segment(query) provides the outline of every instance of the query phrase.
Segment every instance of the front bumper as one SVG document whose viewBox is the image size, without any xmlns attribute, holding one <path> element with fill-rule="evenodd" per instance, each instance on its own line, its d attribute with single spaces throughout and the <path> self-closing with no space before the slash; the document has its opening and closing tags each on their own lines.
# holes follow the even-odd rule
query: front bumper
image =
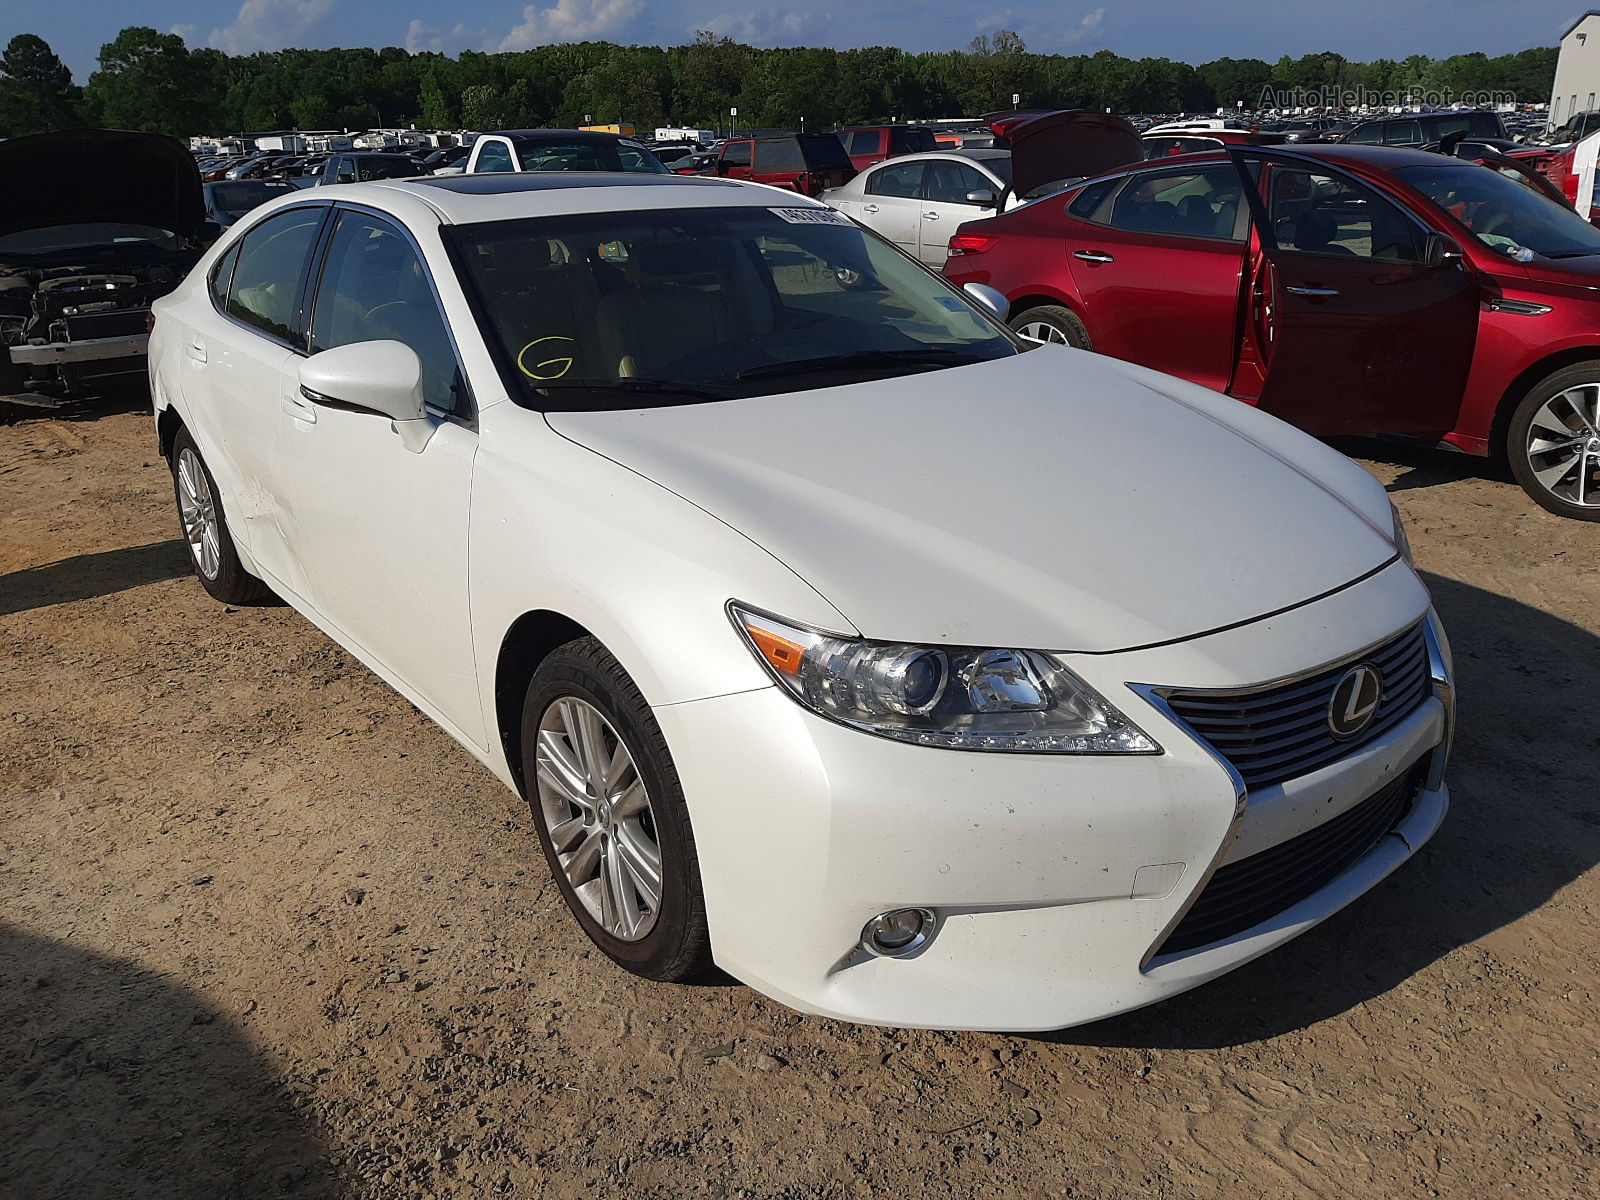
<svg viewBox="0 0 1600 1200">
<path fill-rule="evenodd" d="M 76 341 L 13 345 L 9 348 L 12 361 L 17 364 L 38 367 L 56 367 L 65 364 L 92 363 L 106 365 L 112 360 L 129 359 L 136 364 L 132 369 L 141 369 L 147 355 L 148 335 L 141 333 Z"/>
<path fill-rule="evenodd" d="M 1434 694 L 1400 724 L 1335 764 L 1247 796 L 1227 764 L 1129 686 L 1138 681 L 1178 687 L 1240 687 L 1334 662 L 1417 621 L 1427 609 L 1426 594 L 1410 569 L 1399 563 L 1357 585 L 1293 612 L 1175 645 L 1112 655 L 1065 655 L 1068 665 L 1154 737 L 1165 753 L 1150 757 L 1014 755 L 937 750 L 877 738 L 824 721 L 773 688 L 656 709 L 691 807 L 715 958 L 728 972 L 797 1009 L 860 1022 L 913 1027 L 1039 1030 L 1093 1021 L 1195 987 L 1278 946 L 1349 903 L 1402 863 L 1434 832 L 1448 804 L 1442 773 L 1449 737 L 1451 699 L 1444 664 Z M 1342 813 L 1430 754 L 1430 773 L 1401 824 L 1331 883 L 1288 909 L 1222 942 L 1177 956 L 1153 957 L 1218 866 L 1300 834 Z M 930 942 L 906 958 L 875 958 L 856 948 L 863 924 L 879 912 L 904 906 L 930 909 L 939 920 Z"/>
</svg>

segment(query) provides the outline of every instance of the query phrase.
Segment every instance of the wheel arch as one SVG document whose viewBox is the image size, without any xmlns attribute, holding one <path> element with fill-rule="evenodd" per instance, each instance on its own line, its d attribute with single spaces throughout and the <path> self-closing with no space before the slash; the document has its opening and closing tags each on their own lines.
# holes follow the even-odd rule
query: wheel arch
<svg viewBox="0 0 1600 1200">
<path fill-rule="evenodd" d="M 172 455 L 172 449 L 179 431 L 185 428 L 185 424 L 174 406 L 169 403 L 162 407 L 157 414 L 156 421 L 159 451 L 162 457 L 170 462 Z"/>
<path fill-rule="evenodd" d="M 508 769 L 520 792 L 527 795 L 522 768 L 521 743 L 522 708 L 529 683 L 543 661 L 558 647 L 579 638 L 594 636 L 588 628 L 562 613 L 547 609 L 525 612 L 513 622 L 502 638 L 496 661 L 494 689 L 495 727 Z"/>
<path fill-rule="evenodd" d="M 1537 384 L 1549 375 L 1582 362 L 1591 360 L 1600 361 L 1600 346 L 1579 346 L 1565 349 L 1549 354 L 1533 363 L 1518 374 L 1505 391 L 1496 407 L 1489 431 L 1489 455 L 1503 462 L 1507 458 L 1506 439 L 1512 416 L 1520 403 Z"/>
</svg>

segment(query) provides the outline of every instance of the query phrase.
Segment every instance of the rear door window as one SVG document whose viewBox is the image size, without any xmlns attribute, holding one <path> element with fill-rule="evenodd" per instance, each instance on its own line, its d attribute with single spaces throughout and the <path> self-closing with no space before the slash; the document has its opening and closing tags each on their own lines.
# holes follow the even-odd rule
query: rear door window
<svg viewBox="0 0 1600 1200">
<path fill-rule="evenodd" d="M 926 162 L 899 163 L 892 163 L 874 171 L 868 180 L 866 189 L 868 194 L 896 198 L 920 198 Z"/>
<path fill-rule="evenodd" d="M 226 313 L 278 340 L 293 344 L 297 341 L 297 300 L 308 260 L 327 209 L 319 207 L 293 209 L 273 215 L 246 233 L 241 241 L 228 292 Z"/>
<path fill-rule="evenodd" d="M 1420 122 L 1413 120 L 1389 122 L 1384 129 L 1384 145 L 1422 145 L 1423 139 Z"/>
<path fill-rule="evenodd" d="M 806 169 L 804 159 L 797 143 L 789 139 L 756 142 L 754 168 L 758 173 L 799 173 Z"/>
<path fill-rule="evenodd" d="M 880 148 L 881 131 L 877 130 L 856 130 L 851 133 L 848 151 L 851 155 L 867 155 L 879 153 Z"/>
<path fill-rule="evenodd" d="M 733 141 L 725 144 L 722 150 L 720 164 L 725 167 L 747 167 L 751 165 L 752 157 L 752 141 Z"/>
<path fill-rule="evenodd" d="M 994 195 L 996 191 L 994 183 L 974 168 L 965 164 L 942 160 L 928 161 L 924 189 L 924 199 L 935 202 L 970 205 L 978 208 L 980 203 L 966 199 L 969 192 L 984 192 Z"/>
<path fill-rule="evenodd" d="M 1236 232 L 1242 197 L 1238 173 L 1230 163 L 1196 169 L 1152 171 L 1135 174 L 1123 188 L 1113 205 L 1109 223 L 1115 228 L 1129 232 L 1173 236 L 1238 240 Z"/>
</svg>

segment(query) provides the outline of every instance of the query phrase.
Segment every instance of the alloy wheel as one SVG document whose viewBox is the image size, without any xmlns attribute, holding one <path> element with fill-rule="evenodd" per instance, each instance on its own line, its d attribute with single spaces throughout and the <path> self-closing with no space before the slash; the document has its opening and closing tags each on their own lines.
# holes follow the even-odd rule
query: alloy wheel
<svg viewBox="0 0 1600 1200">
<path fill-rule="evenodd" d="M 1600 508 L 1600 383 L 1586 383 L 1569 388 L 1551 397 L 1535 413 L 1529 426 L 1524 451 L 1533 476 L 1551 495 L 1566 503 L 1585 508 Z"/>
<path fill-rule="evenodd" d="M 1039 321 L 1029 321 L 1016 327 L 1016 331 L 1023 337 L 1037 342 L 1055 344 L 1070 345 L 1067 334 L 1055 325 Z"/>
<path fill-rule="evenodd" d="M 207 476 L 197 454 L 186 446 L 179 454 L 176 473 L 181 525 L 197 568 L 208 581 L 216 579 L 221 565 L 220 536 L 216 505 Z"/>
<path fill-rule="evenodd" d="M 648 792 L 629 749 L 600 710 L 576 696 L 562 696 L 549 705 L 539 723 L 536 753 L 536 790 L 548 837 L 571 889 L 590 916 L 611 936 L 623 941 L 640 941 L 654 928 L 662 903 L 662 855 Z"/>
</svg>

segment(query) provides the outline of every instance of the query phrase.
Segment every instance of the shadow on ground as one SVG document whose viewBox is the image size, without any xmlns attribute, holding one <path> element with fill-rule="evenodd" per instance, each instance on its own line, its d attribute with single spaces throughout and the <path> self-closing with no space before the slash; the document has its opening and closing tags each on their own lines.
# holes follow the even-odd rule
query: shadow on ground
<svg viewBox="0 0 1600 1200">
<path fill-rule="evenodd" d="M 320 1130 L 292 1105 L 289 1095 L 238 1028 L 191 992 L 136 964 L 0 927 L 0 1190 L 10 1200 L 254 1200 L 270 1196 L 321 1198 L 341 1195 Z"/>
<path fill-rule="evenodd" d="M 1594 680 L 1600 677 L 1600 638 L 1532 607 L 1450 579 L 1429 575 L 1425 577 L 1455 648 L 1460 703 L 1456 748 L 1449 773 L 1453 804 L 1444 826 L 1419 855 L 1354 905 L 1277 951 L 1204 987 L 1126 1016 L 1045 1036 L 1045 1040 L 1074 1044 L 1197 1049 L 1243 1044 L 1300 1029 L 1382 995 L 1446 954 L 1525 916 L 1600 862 L 1600 798 L 1593 781 L 1600 754 L 1600 727 L 1590 720 Z"/>
<path fill-rule="evenodd" d="M 69 557 L 53 562 L 0 575 L 0 616 L 58 604 L 113 594 L 149 583 L 186 576 L 192 572 L 188 547 L 180 540 L 173 540 Z"/>
<path fill-rule="evenodd" d="M 1500 460 L 1402 442 L 1368 438 L 1340 438 L 1331 440 L 1331 445 L 1347 456 L 1406 468 L 1386 487 L 1389 492 L 1417 490 L 1471 478 L 1484 478 L 1517 486 L 1508 466 Z"/>
</svg>

